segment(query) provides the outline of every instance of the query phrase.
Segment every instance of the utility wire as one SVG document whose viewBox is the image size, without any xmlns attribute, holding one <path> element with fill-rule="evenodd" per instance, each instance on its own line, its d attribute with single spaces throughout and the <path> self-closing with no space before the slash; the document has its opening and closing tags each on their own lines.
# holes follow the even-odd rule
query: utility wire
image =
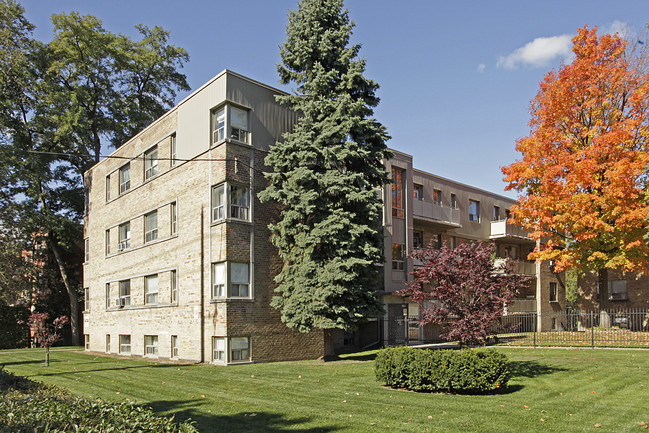
<svg viewBox="0 0 649 433">
<path fill-rule="evenodd" d="M 174 158 L 157 158 L 158 161 L 196 162 L 234 162 L 238 164 L 241 164 L 260 174 L 264 174 L 265 173 L 238 159 L 216 158 L 194 158 L 190 159 Z M 46 155 L 76 157 L 95 160 L 93 156 L 85 154 L 81 154 L 58 152 L 34 151 L 29 150 L 27 153 Z M 100 158 L 107 159 L 136 160 L 142 160 L 147 159 L 145 155 L 133 157 L 128 156 L 106 155 L 100 155 Z"/>
</svg>

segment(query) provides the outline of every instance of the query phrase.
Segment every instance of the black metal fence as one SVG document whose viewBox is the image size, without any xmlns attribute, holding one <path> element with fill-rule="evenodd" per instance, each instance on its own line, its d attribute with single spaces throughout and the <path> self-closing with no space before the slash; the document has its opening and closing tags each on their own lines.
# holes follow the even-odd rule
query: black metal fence
<svg viewBox="0 0 649 433">
<path fill-rule="evenodd" d="M 622 310 L 594 311 L 582 311 L 570 310 L 560 313 L 539 314 L 535 313 L 517 313 L 501 317 L 499 325 L 495 328 L 497 344 L 510 345 L 554 347 L 636 347 L 649 348 L 649 309 L 624 309 Z"/>
<path fill-rule="evenodd" d="M 545 347 L 626 347 L 649 348 L 649 309 L 624 309 L 622 310 L 594 311 L 581 311 L 571 310 L 559 313 L 538 314 L 534 313 L 511 313 L 503 317 L 491 330 L 495 337 L 489 341 L 501 345 Z M 393 317 L 384 317 L 387 322 L 385 340 L 388 345 L 411 345 L 443 342 L 440 335 L 443 331 L 442 325 L 420 325 L 419 317 Z"/>
</svg>

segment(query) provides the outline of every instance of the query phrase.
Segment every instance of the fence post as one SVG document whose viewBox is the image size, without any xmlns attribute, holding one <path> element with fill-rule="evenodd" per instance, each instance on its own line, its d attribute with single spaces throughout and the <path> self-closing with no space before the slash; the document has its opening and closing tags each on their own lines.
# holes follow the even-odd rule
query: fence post
<svg viewBox="0 0 649 433">
<path fill-rule="evenodd" d="M 591 348 L 594 349 L 594 312 L 591 310 L 590 314 L 591 316 L 590 320 L 591 322 Z"/>
<path fill-rule="evenodd" d="M 534 316 L 534 323 L 533 342 L 533 348 L 536 348 L 536 337 L 538 317 L 537 318 L 538 314 L 537 312 Z"/>
</svg>

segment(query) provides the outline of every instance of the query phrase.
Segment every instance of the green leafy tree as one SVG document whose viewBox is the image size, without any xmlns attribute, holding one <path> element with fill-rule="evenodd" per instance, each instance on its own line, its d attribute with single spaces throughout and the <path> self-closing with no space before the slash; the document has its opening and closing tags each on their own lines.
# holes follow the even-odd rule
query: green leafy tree
<svg viewBox="0 0 649 433">
<path fill-rule="evenodd" d="M 261 200 L 279 203 L 282 208 L 280 220 L 271 226 L 273 241 L 286 265 L 275 279 L 279 283 L 271 305 L 281 311 L 282 320 L 290 327 L 306 333 L 317 327 L 325 331 L 325 357 L 333 355 L 332 328 L 351 330 L 360 322 L 381 314 L 382 268 L 376 265 L 384 261 L 382 250 L 382 204 L 376 191 L 389 181 L 382 161 L 392 156 L 386 146 L 387 130 L 371 116 L 379 101 L 375 94 L 379 84 L 364 77 L 365 61 L 357 57 L 361 45 L 349 45 L 353 25 L 341 0 L 301 0 L 297 11 L 290 11 L 286 40 L 280 50 L 283 63 L 278 69 L 283 84 L 294 83 L 297 87 L 295 94 L 278 97 L 279 102 L 302 115 L 293 131 L 272 147 L 266 161 L 271 170 L 266 176 L 270 184 L 260 195 Z"/>
<path fill-rule="evenodd" d="M 24 9 L 15 0 L 0 0 L 0 67 L 4 79 L 0 87 L 0 224 L 9 229 L 21 232 L 23 238 L 33 237 L 44 243 L 69 297 L 73 344 L 80 345 L 80 318 L 81 264 L 83 255 L 82 226 L 84 210 L 83 187 L 83 174 L 92 164 L 99 161 L 102 146 L 109 143 L 116 147 L 170 108 L 178 90 L 189 90 L 186 77 L 176 71 L 188 58 L 185 50 L 168 44 L 168 33 L 160 28 L 137 27 L 142 36 L 140 42 L 106 31 L 97 18 L 76 13 L 53 15 L 54 38 L 48 45 L 32 39 L 33 26 L 24 18 Z"/>
</svg>

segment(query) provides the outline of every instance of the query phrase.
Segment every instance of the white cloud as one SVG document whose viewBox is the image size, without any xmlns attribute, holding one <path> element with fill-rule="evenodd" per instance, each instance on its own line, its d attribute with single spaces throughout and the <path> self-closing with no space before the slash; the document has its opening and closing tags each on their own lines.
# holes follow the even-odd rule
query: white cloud
<svg viewBox="0 0 649 433">
<path fill-rule="evenodd" d="M 626 38 L 630 34 L 631 30 L 630 26 L 626 23 L 618 20 L 614 20 L 611 24 L 604 28 L 602 30 L 601 34 L 605 34 L 607 33 L 613 35 L 616 33 L 622 38 Z"/>
<path fill-rule="evenodd" d="M 482 63 L 478 65 L 477 70 L 479 73 L 483 73 L 485 71 L 486 67 L 487 66 L 483 63 Z"/>
<path fill-rule="evenodd" d="M 567 34 L 557 36 L 536 38 L 522 47 L 518 48 L 508 55 L 499 57 L 497 63 L 497 67 L 512 70 L 516 69 L 520 66 L 539 67 L 543 67 L 548 66 L 551 62 L 557 58 L 568 58 L 571 54 L 572 41 L 572 36 Z"/>
</svg>

